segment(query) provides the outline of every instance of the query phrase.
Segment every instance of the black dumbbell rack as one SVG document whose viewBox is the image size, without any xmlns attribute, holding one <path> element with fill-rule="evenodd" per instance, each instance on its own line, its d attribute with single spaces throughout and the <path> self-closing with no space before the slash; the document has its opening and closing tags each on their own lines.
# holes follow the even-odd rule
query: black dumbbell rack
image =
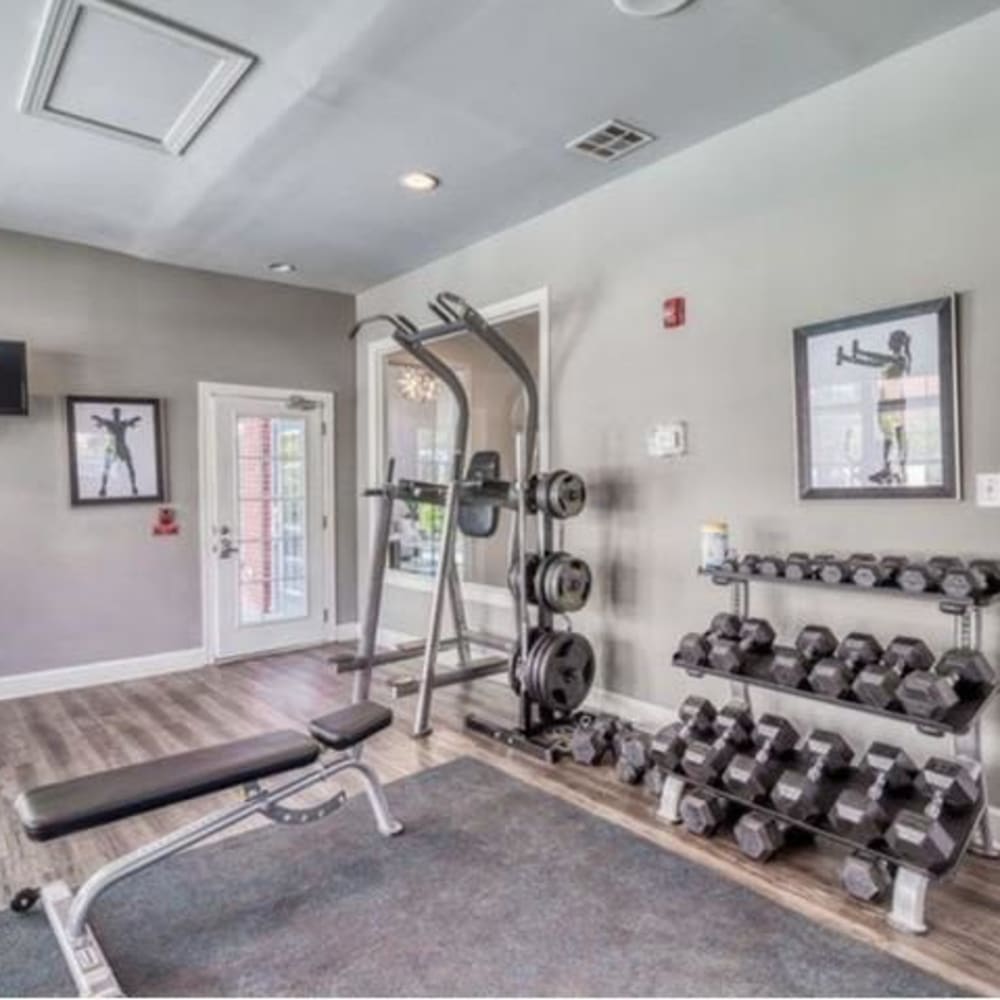
<svg viewBox="0 0 1000 1000">
<path fill-rule="evenodd" d="M 695 676 L 709 674 L 729 681 L 733 695 L 751 705 L 750 687 L 758 687 L 851 710 L 909 723 L 926 735 L 951 737 L 953 756 L 968 758 L 982 764 L 981 723 L 984 711 L 996 692 L 996 687 L 977 700 L 960 703 L 942 720 L 926 720 L 896 712 L 884 711 L 855 700 L 831 698 L 810 690 L 779 685 L 763 674 L 768 665 L 762 658 L 752 658 L 746 673 L 731 674 L 703 666 L 693 668 L 675 658 L 673 663 Z M 937 602 L 940 611 L 951 616 L 954 623 L 954 647 L 975 650 L 981 647 L 982 609 L 1000 601 L 1000 594 L 954 599 L 932 592 L 912 593 L 893 586 L 860 587 L 853 583 L 830 584 L 816 579 L 792 580 L 779 576 L 699 569 L 698 574 L 708 578 L 716 585 L 729 587 L 731 591 L 731 611 L 741 617 L 748 617 L 750 583 L 757 583 L 816 588 L 874 596 L 890 595 L 895 597 Z M 923 913 L 928 877 L 907 866 L 897 868 L 891 918 L 894 925 L 919 932 L 925 928 Z M 972 823 L 972 829 L 952 867 L 957 866 L 966 849 L 983 857 L 999 858 L 1000 852 L 992 836 L 989 804 L 984 772 L 981 796 L 982 804 Z M 670 796 L 676 793 L 675 783 L 668 780 L 661 802 L 660 815 L 669 818 Z"/>
<path fill-rule="evenodd" d="M 686 789 L 695 788 L 725 799 L 743 809 L 768 815 L 795 828 L 869 858 L 885 862 L 895 871 L 893 898 L 888 920 L 895 928 L 913 933 L 923 933 L 927 929 L 923 913 L 925 892 L 930 883 L 949 877 L 957 867 L 975 833 L 987 805 L 983 794 L 973 807 L 960 813 L 943 812 L 941 822 L 958 846 L 946 863 L 938 867 L 925 867 L 894 854 L 884 840 L 868 845 L 834 831 L 825 817 L 815 823 L 793 819 L 769 804 L 758 804 L 733 793 L 724 787 L 690 778 L 679 766 L 667 775 L 658 816 L 673 823 L 680 823 L 679 803 Z M 922 814 L 930 798 L 914 788 L 906 794 L 889 794 L 884 801 L 889 823 L 905 808 Z M 862 767 L 850 767 L 841 774 L 827 778 L 831 802 L 844 790 L 854 787 L 864 792 L 870 784 L 870 777 Z M 797 751 L 782 758 L 783 767 L 807 772 L 812 760 L 811 755 Z"/>
</svg>

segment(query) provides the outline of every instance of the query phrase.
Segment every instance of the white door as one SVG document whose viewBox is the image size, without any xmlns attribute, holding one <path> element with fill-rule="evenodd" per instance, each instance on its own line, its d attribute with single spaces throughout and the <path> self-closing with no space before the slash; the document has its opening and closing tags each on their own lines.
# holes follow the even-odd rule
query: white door
<svg viewBox="0 0 1000 1000">
<path fill-rule="evenodd" d="M 208 418 L 204 424 L 208 438 L 209 522 L 207 536 L 209 619 L 214 658 L 226 658 L 323 642 L 327 635 L 332 600 L 333 550 L 330 509 L 332 493 L 332 398 L 327 394 L 242 390 L 206 386 Z"/>
</svg>

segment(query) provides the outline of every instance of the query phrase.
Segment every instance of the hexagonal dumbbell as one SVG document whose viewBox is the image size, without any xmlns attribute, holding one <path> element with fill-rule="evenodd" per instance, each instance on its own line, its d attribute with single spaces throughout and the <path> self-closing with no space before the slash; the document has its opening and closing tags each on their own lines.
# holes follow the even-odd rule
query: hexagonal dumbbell
<svg viewBox="0 0 1000 1000">
<path fill-rule="evenodd" d="M 784 575 L 786 565 L 785 560 L 778 556 L 774 555 L 770 555 L 761 558 L 759 562 L 757 571 L 761 576 L 769 578 L 776 578 Z"/>
<path fill-rule="evenodd" d="M 742 853 L 755 861 L 764 862 L 770 859 L 785 844 L 790 825 L 774 817 L 763 813 L 753 811 L 744 814 L 737 822 L 733 830 L 738 845 Z"/>
<path fill-rule="evenodd" d="M 688 831 L 699 836 L 711 837 L 726 820 L 730 812 L 730 804 L 725 798 L 700 789 L 693 789 L 685 793 L 679 804 L 679 810 L 683 824 Z"/>
<path fill-rule="evenodd" d="M 907 714 L 929 719 L 941 719 L 962 701 L 977 697 L 997 680 L 994 669 L 981 653 L 966 649 L 954 649 L 943 654 L 934 669 L 914 672 L 903 678 L 896 690 L 896 696 Z"/>
<path fill-rule="evenodd" d="M 811 558 L 808 553 L 800 552 L 791 552 L 785 561 L 784 574 L 787 580 L 799 581 L 810 578 L 811 573 Z"/>
<path fill-rule="evenodd" d="M 612 716 L 603 715 L 594 717 L 585 716 L 580 721 L 570 737 L 570 749 L 572 757 L 577 763 L 589 766 L 599 766 L 613 753 L 613 741 L 619 726 L 618 720 Z"/>
<path fill-rule="evenodd" d="M 923 563 L 910 563 L 899 572 L 897 580 L 899 587 L 905 591 L 913 593 L 920 593 L 939 590 L 945 575 L 950 569 L 962 568 L 962 561 L 954 557 L 944 556 L 935 556 Z"/>
<path fill-rule="evenodd" d="M 841 885 L 848 894 L 856 899 L 867 902 L 877 902 L 887 893 L 892 883 L 893 874 L 889 865 L 884 860 L 865 856 L 858 852 L 847 857 L 841 869 L 840 876 Z"/>
<path fill-rule="evenodd" d="M 682 771 L 694 780 L 705 783 L 713 783 L 719 779 L 733 757 L 737 752 L 750 744 L 753 728 L 753 720 L 749 707 L 741 701 L 732 701 L 726 704 L 716 717 L 714 739 L 699 739 L 689 743 L 681 761 Z"/>
<path fill-rule="evenodd" d="M 648 796 L 658 801 L 660 799 L 665 781 L 665 774 L 656 764 L 652 763 L 647 769 L 643 777 L 643 789 Z"/>
<path fill-rule="evenodd" d="M 816 730 L 808 737 L 804 750 L 812 759 L 806 771 L 790 768 L 782 772 L 771 791 L 771 801 L 778 810 L 797 820 L 811 822 L 826 814 L 837 791 L 829 779 L 840 775 L 849 767 L 853 757 L 853 750 L 839 734 L 823 730 Z"/>
<path fill-rule="evenodd" d="M 782 759 L 794 749 L 800 735 L 786 718 L 768 713 L 759 718 L 752 735 L 756 753 L 739 753 L 734 756 L 723 773 L 722 780 L 727 789 L 747 801 L 762 803 L 767 800 L 772 787 L 783 769 Z"/>
<path fill-rule="evenodd" d="M 912 786 L 917 769 L 907 754 L 901 748 L 878 742 L 871 745 L 864 758 L 863 766 L 870 780 L 867 789 L 855 787 L 844 789 L 836 799 L 827 817 L 833 829 L 853 842 L 867 846 L 882 836 L 889 823 L 888 801 L 891 796 Z"/>
<path fill-rule="evenodd" d="M 745 575 L 756 575 L 758 571 L 760 556 L 750 553 L 744 555 L 739 559 L 738 566 L 738 573 Z"/>
<path fill-rule="evenodd" d="M 876 562 L 876 557 L 870 553 L 854 553 L 846 559 L 833 558 L 825 562 L 820 568 L 819 579 L 828 584 L 842 584 L 852 582 L 854 570 L 860 565 Z"/>
<path fill-rule="evenodd" d="M 957 813 L 968 811 L 980 801 L 982 782 L 981 765 L 970 760 L 951 760 L 943 758 L 930 758 L 917 779 L 917 789 L 930 797 L 923 812 L 905 809 L 897 813 L 886 834 L 886 839 L 895 854 L 933 872 L 943 871 L 954 859 L 961 844 L 941 820 L 946 812 Z"/>
<path fill-rule="evenodd" d="M 941 582 L 941 590 L 947 596 L 954 599 L 967 599 L 980 597 L 997 592 L 1000 588 L 1000 563 L 991 559 L 979 559 L 970 561 L 966 567 L 952 567 L 944 575 Z"/>
<path fill-rule="evenodd" d="M 877 663 L 883 655 L 882 647 L 874 636 L 866 633 L 851 632 L 841 642 L 834 657 L 827 657 L 819 661 L 809 673 L 809 684 L 812 689 L 833 698 L 840 698 L 847 694 L 857 673 L 866 666 Z"/>
<path fill-rule="evenodd" d="M 708 657 L 708 664 L 714 669 L 731 673 L 738 673 L 745 665 L 750 654 L 766 653 L 772 648 L 775 638 L 774 628 L 763 618 L 747 618 L 742 621 L 738 639 L 724 637 L 712 640 Z"/>
<path fill-rule="evenodd" d="M 853 582 L 860 587 L 867 588 L 892 585 L 896 580 L 899 573 L 906 564 L 905 557 L 886 555 L 877 560 L 865 561 L 860 561 L 853 567 L 852 576 Z"/>
<path fill-rule="evenodd" d="M 675 771 L 679 765 L 689 741 L 712 735 L 717 711 L 707 699 L 696 696 L 688 696 L 678 710 L 679 721 L 672 723 L 658 731 L 652 739 L 650 747 L 650 756 L 653 763 L 666 772 Z"/>
<path fill-rule="evenodd" d="M 707 664 L 712 642 L 721 639 L 739 639 L 742 620 L 738 615 L 726 612 L 719 612 L 713 617 L 709 629 L 704 633 L 689 633 L 682 637 L 676 656 L 685 664 L 692 666 L 702 666 Z"/>
<path fill-rule="evenodd" d="M 633 785 L 638 784 L 652 764 L 651 751 L 651 738 L 648 734 L 629 728 L 620 729 L 615 738 L 615 773 L 619 781 Z"/>
<path fill-rule="evenodd" d="M 838 641 L 830 629 L 820 625 L 808 625 L 800 631 L 794 647 L 776 647 L 771 663 L 771 676 L 777 683 L 794 688 L 805 687 L 811 670 L 821 659 L 834 655 L 838 646 Z"/>
<path fill-rule="evenodd" d="M 860 701 L 885 710 L 898 704 L 896 692 L 903 678 L 914 671 L 928 670 L 934 664 L 934 655 L 921 639 L 905 636 L 897 636 L 890 642 L 879 662 L 863 667 L 853 682 L 852 689 Z"/>
</svg>

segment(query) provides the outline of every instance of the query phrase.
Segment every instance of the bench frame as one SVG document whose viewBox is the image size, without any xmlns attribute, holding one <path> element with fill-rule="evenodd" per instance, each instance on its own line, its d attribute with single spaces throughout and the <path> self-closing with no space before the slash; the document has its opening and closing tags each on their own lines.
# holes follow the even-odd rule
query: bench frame
<svg viewBox="0 0 1000 1000">
<path fill-rule="evenodd" d="M 307 771 L 285 783 L 269 789 L 254 781 L 244 785 L 245 801 L 210 814 L 105 865 L 97 871 L 73 894 L 65 882 L 57 881 L 43 888 L 41 897 L 46 915 L 80 996 L 125 996 L 88 921 L 88 914 L 99 896 L 116 883 L 252 817 L 261 815 L 278 824 L 301 825 L 323 818 L 344 805 L 347 793 L 339 791 L 324 803 L 308 808 L 294 808 L 280 805 L 283 801 L 342 772 L 353 770 L 360 776 L 380 834 L 387 837 L 401 833 L 404 827 L 390 812 L 380 781 L 373 769 L 360 760 L 361 750 L 360 746 L 334 756 L 322 755 Z"/>
</svg>

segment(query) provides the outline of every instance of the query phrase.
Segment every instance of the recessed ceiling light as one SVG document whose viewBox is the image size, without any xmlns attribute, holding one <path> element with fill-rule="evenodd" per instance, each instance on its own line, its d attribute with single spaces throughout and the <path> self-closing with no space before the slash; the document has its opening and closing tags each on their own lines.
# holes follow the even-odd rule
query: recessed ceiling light
<svg viewBox="0 0 1000 1000">
<path fill-rule="evenodd" d="M 413 171 L 405 174 L 400 177 L 399 182 L 403 187 L 411 191 L 423 193 L 434 191 L 440 184 L 440 179 L 429 173 L 421 171 Z"/>
<path fill-rule="evenodd" d="M 676 13 L 691 4 L 694 0 L 613 0 L 614 4 L 621 12 L 631 16 L 642 17 L 658 17 Z"/>
<path fill-rule="evenodd" d="M 296 265 L 286 262 L 279 262 L 271 262 L 268 266 L 270 270 L 277 273 L 286 274 L 295 272 L 297 269 Z"/>
</svg>

